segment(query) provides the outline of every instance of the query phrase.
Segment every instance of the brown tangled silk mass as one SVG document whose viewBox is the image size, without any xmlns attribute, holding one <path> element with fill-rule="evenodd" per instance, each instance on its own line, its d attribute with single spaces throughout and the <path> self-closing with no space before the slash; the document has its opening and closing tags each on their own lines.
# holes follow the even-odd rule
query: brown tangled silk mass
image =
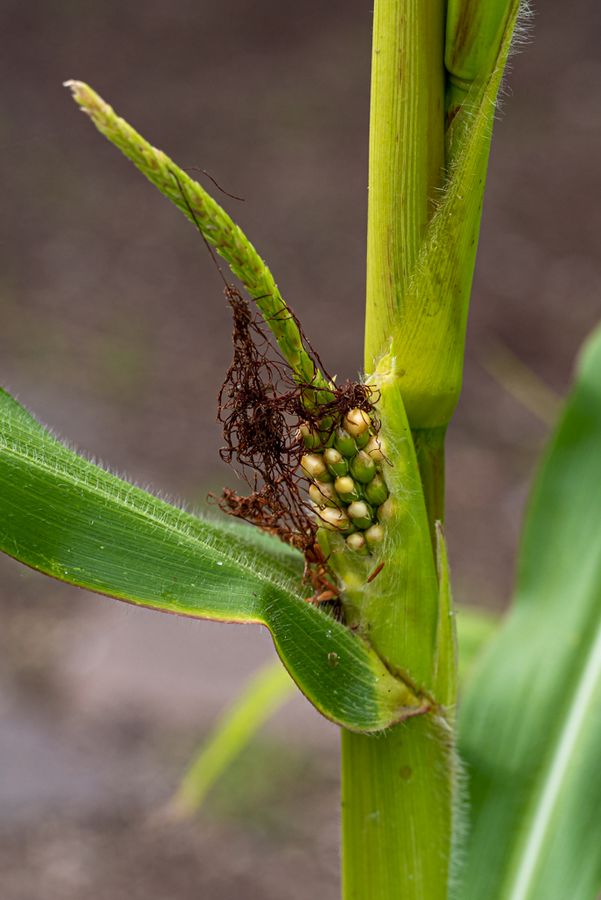
<svg viewBox="0 0 601 900">
<path fill-rule="evenodd" d="M 318 591 L 324 588 L 328 594 L 336 591 L 326 575 L 326 562 L 316 543 L 317 523 L 306 498 L 307 480 L 299 467 L 305 449 L 298 429 L 303 423 L 324 435 L 324 424 L 331 434 L 349 410 L 359 407 L 373 416 L 373 397 L 367 385 L 349 381 L 338 387 L 326 373 L 329 386 L 324 403 L 314 403 L 318 391 L 323 398 L 324 388 L 296 381 L 290 368 L 281 358 L 261 326 L 257 313 L 233 286 L 228 285 L 224 291 L 233 313 L 233 358 L 218 397 L 218 420 L 222 423 L 225 445 L 219 453 L 224 461 L 235 466 L 251 489 L 250 495 L 242 496 L 232 489 L 225 488 L 218 504 L 224 512 L 242 519 L 278 537 L 304 554 L 306 564 L 305 575 Z M 309 350 L 316 369 L 325 372 L 316 353 Z M 311 347 L 303 335 L 304 346 Z"/>
</svg>

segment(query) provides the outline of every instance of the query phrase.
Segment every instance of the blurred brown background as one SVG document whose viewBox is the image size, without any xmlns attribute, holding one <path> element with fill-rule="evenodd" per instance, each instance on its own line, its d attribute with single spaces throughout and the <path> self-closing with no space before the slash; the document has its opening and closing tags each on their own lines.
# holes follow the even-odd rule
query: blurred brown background
<svg viewBox="0 0 601 900">
<path fill-rule="evenodd" d="M 331 370 L 353 377 L 361 366 L 371 5 L 359 2 L 196 0 L 1 2 L 0 9 L 2 35 L 0 137 L 3 183 L 0 225 L 0 381 L 63 436 L 139 482 L 195 503 L 228 476 L 218 460 L 215 395 L 229 360 L 229 319 L 216 276 L 197 233 L 92 129 L 60 85 L 68 77 L 86 79 L 151 140 L 184 164 L 206 168 L 245 204 L 223 199 L 266 258 Z M 300 697 L 272 723 L 193 824 L 168 827 L 153 820 L 198 741 L 250 672 L 272 655 L 269 638 L 255 629 L 205 624 L 150 614 L 52 582 L 3 557 L 0 561 L 0 891 L 1 900 L 151 900 L 337 897 L 337 734 Z M 510 596 L 519 526 L 528 483 L 549 426 L 518 402 L 489 372 L 505 347 L 561 395 L 566 390 L 575 352 L 601 312 L 601 204 L 601 8 L 595 0 L 540 2 L 526 50 L 514 59 L 507 95 L 497 122 L 470 328 L 464 395 L 449 438 L 448 531 L 458 600 L 500 608 Z"/>
</svg>

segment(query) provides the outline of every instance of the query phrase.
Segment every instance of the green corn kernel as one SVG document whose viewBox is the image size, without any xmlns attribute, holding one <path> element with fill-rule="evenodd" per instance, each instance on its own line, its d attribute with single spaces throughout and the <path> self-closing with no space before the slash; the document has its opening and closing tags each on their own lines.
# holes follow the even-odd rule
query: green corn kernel
<svg viewBox="0 0 601 900">
<path fill-rule="evenodd" d="M 364 496 L 367 501 L 374 506 L 378 507 L 384 503 L 387 500 L 389 492 L 383 477 L 381 474 L 377 473 L 372 480 L 364 487 Z"/>
<path fill-rule="evenodd" d="M 384 540 L 384 527 L 380 524 L 374 524 L 365 531 L 364 535 L 369 548 L 374 549 L 380 546 Z"/>
<path fill-rule="evenodd" d="M 355 526 L 362 530 L 366 529 L 373 525 L 373 510 L 368 504 L 363 501 L 355 501 L 347 507 L 347 513 Z"/>
<path fill-rule="evenodd" d="M 316 478 L 321 474 L 327 470 L 321 454 L 311 454 L 304 454 L 301 459 L 301 467 L 307 476 L 311 478 Z"/>
<path fill-rule="evenodd" d="M 311 500 L 319 509 L 327 506 L 339 506 L 339 500 L 335 491 L 332 483 L 315 483 L 310 485 L 309 490 L 309 495 Z"/>
<path fill-rule="evenodd" d="M 319 512 L 319 517 L 323 526 L 332 530 L 344 532 L 350 531 L 352 527 L 350 520 L 344 511 L 337 508 L 327 507 Z"/>
<path fill-rule="evenodd" d="M 344 416 L 344 427 L 349 434 L 355 438 L 367 432 L 367 434 L 371 423 L 368 413 L 358 408 L 353 408 Z"/>
<path fill-rule="evenodd" d="M 372 480 L 376 473 L 376 464 L 364 450 L 360 450 L 352 460 L 350 466 L 351 473 L 355 480 L 363 484 L 367 484 Z"/>
<path fill-rule="evenodd" d="M 302 423 L 299 427 L 299 439 L 301 439 L 306 449 L 310 450 L 319 449 L 322 445 L 322 440 L 320 435 L 312 430 L 307 423 Z"/>
<path fill-rule="evenodd" d="M 378 521 L 383 522 L 389 521 L 392 517 L 393 513 L 393 502 L 391 498 L 388 498 L 385 502 L 378 507 L 377 514 Z"/>
<path fill-rule="evenodd" d="M 320 438 L 320 445 L 325 448 L 333 447 L 335 438 L 334 421 L 331 416 L 325 418 L 321 421 L 319 430 Z"/>
<path fill-rule="evenodd" d="M 363 448 L 375 462 L 381 462 L 386 459 L 379 439 L 376 435 L 371 435 L 364 448 Z"/>
<path fill-rule="evenodd" d="M 358 450 L 354 438 L 343 428 L 338 428 L 335 433 L 334 447 L 335 447 L 343 457 L 349 458 L 354 456 Z"/>
<path fill-rule="evenodd" d="M 331 481 L 332 479 L 328 471 L 323 458 L 321 454 L 312 453 L 310 454 L 304 454 L 301 460 L 301 467 L 307 476 L 313 479 L 321 482 L 326 481 Z"/>
<path fill-rule="evenodd" d="M 324 455 L 324 461 L 330 473 L 334 476 L 342 476 L 347 474 L 348 470 L 348 463 L 338 450 L 332 447 L 325 450 Z"/>
<path fill-rule="evenodd" d="M 361 498 L 355 482 L 350 476 L 342 476 L 335 479 L 334 485 L 336 492 L 340 498 L 345 503 L 350 503 Z"/>
<path fill-rule="evenodd" d="M 368 444 L 370 440 L 371 436 L 369 431 L 366 431 L 359 435 L 355 439 L 356 445 L 359 450 L 364 449 Z"/>
<path fill-rule="evenodd" d="M 346 537 L 346 545 L 354 552 L 363 553 L 363 554 L 367 552 L 367 544 L 364 535 L 360 532 L 355 532 Z"/>
<path fill-rule="evenodd" d="M 316 539 L 317 544 L 323 555 L 326 559 L 330 556 L 331 550 L 330 536 L 328 530 L 322 526 L 317 528 Z"/>
</svg>

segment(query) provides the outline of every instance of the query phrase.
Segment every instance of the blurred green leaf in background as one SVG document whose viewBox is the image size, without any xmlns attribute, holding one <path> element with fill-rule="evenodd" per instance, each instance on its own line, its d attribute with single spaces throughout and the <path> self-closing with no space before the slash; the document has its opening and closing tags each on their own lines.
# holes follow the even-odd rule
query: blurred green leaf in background
<svg viewBox="0 0 601 900">
<path fill-rule="evenodd" d="M 460 751 L 468 771 L 470 821 L 462 898 L 473 900 L 487 897 L 505 900 L 594 900 L 601 885 L 601 493 L 601 330 L 596 331 L 583 350 L 574 386 L 557 429 L 546 452 L 530 500 L 520 554 L 514 606 L 501 630 L 488 646 L 469 683 L 460 715 Z"/>
</svg>

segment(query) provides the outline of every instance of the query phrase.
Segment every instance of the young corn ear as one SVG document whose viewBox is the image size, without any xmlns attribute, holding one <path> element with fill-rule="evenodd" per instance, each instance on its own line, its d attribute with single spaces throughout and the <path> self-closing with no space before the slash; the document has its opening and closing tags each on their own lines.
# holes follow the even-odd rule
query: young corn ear
<svg viewBox="0 0 601 900">
<path fill-rule="evenodd" d="M 338 554 L 347 550 L 362 557 L 369 556 L 371 550 L 377 550 L 384 541 L 384 519 L 379 512 L 390 496 L 382 469 L 387 463 L 374 419 L 364 410 L 354 407 L 345 414 L 342 424 L 323 436 L 321 448 L 315 445 L 316 432 L 305 423 L 300 426 L 300 435 L 306 447 L 310 446 L 312 451 L 304 454 L 301 460 L 301 469 L 310 480 L 309 495 L 320 527 L 330 533 L 330 538 L 322 536 L 321 540 L 327 542 L 326 554 L 345 588 L 347 566 L 336 566 L 336 540 L 332 546 L 332 532 L 347 536 L 346 540 L 337 546 Z M 326 446 L 332 434 L 334 446 Z"/>
</svg>

